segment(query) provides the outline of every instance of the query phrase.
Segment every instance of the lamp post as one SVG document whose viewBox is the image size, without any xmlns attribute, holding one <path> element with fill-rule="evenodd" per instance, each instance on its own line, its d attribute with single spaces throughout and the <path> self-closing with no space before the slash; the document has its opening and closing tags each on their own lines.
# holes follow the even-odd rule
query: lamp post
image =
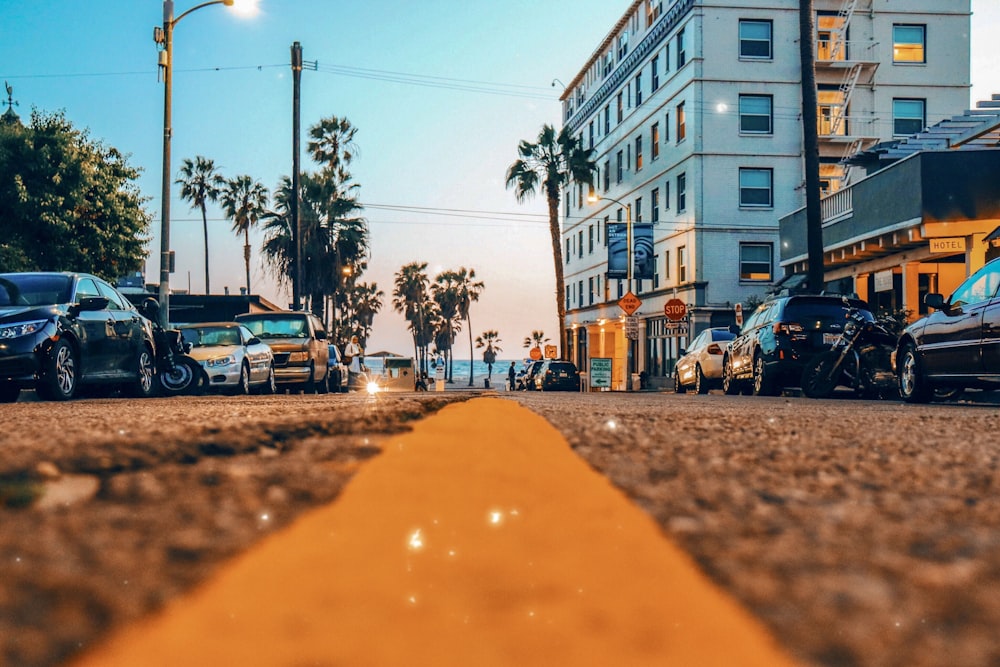
<svg viewBox="0 0 1000 667">
<path fill-rule="evenodd" d="M 160 279 L 158 291 L 158 298 L 160 305 L 160 324 L 166 328 L 169 324 L 169 275 L 171 271 L 170 234 L 171 147 L 172 67 L 172 55 L 173 29 L 179 21 L 192 12 L 211 5 L 220 4 L 231 7 L 236 0 L 211 0 L 195 6 L 174 17 L 174 0 L 163 0 L 163 26 L 154 28 L 154 42 L 162 46 L 159 56 L 159 65 L 163 74 L 164 93 L 163 163 L 162 168 L 160 254 Z"/>
<path fill-rule="evenodd" d="M 626 211 L 626 233 L 627 255 L 627 290 L 631 293 L 632 289 L 634 256 L 633 249 L 633 227 L 631 213 L 631 206 L 613 198 L 603 198 L 624 207 Z M 626 381 L 626 391 L 632 391 L 632 380 L 633 358 L 632 341 L 628 338 L 626 365 L 627 376 Z M 599 202 L 603 199 L 599 196 L 591 185 L 587 197 L 588 203 L 594 204 Z"/>
</svg>

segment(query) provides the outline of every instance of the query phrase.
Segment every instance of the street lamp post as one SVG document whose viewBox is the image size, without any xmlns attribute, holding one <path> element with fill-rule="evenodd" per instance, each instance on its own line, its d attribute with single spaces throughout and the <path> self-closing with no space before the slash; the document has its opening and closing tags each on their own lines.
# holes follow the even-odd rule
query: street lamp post
<svg viewBox="0 0 1000 667">
<path fill-rule="evenodd" d="M 163 47 L 159 54 L 159 65 L 163 74 L 164 91 L 163 163 L 162 168 L 160 254 L 160 279 L 158 291 L 158 298 L 160 305 L 160 324 L 166 328 L 169 324 L 169 275 L 171 270 L 170 261 L 170 216 L 171 160 L 172 54 L 173 30 L 176 24 L 187 15 L 201 8 L 217 4 L 232 6 L 236 0 L 211 0 L 195 6 L 174 17 L 174 0 L 163 0 L 163 27 L 154 29 L 154 41 Z"/>
<path fill-rule="evenodd" d="M 627 290 L 631 293 L 632 289 L 634 256 L 633 249 L 633 226 L 631 212 L 631 206 L 613 198 L 602 198 L 624 207 L 626 212 L 627 276 Z M 627 353 L 626 362 L 627 377 L 626 382 L 626 391 L 632 391 L 633 350 L 632 339 L 627 339 L 626 349 Z M 602 200 L 591 185 L 588 192 L 587 201 L 592 204 L 597 203 Z"/>
</svg>

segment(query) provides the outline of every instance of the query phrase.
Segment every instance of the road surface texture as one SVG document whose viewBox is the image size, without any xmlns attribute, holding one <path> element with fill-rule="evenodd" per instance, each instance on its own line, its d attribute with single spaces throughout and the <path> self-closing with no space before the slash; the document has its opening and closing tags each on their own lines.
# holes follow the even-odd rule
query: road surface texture
<svg viewBox="0 0 1000 667">
<path fill-rule="evenodd" d="M 911 406 L 898 403 L 658 394 L 500 394 L 453 409 L 515 401 L 555 425 L 581 460 L 615 484 L 662 529 L 638 561 L 617 569 L 640 576 L 650 598 L 670 598 L 670 585 L 643 574 L 676 545 L 723 591 L 723 607 L 749 610 L 750 636 L 768 629 L 787 653 L 804 664 L 839 666 L 1000 665 L 1000 531 L 995 406 L 959 405 Z M 143 617 L 165 607 L 170 615 L 265 552 L 320 514 L 348 507 L 391 455 L 375 456 L 421 418 L 481 394 L 451 391 L 440 394 L 313 396 L 173 398 L 142 401 L 88 400 L 66 404 L 20 403 L 3 407 L 0 468 L 0 665 L 61 665 Z M 526 477 L 548 471 L 552 498 L 536 497 L 538 507 L 584 491 L 562 486 L 547 457 L 519 459 Z M 484 568 L 465 583 L 505 590 L 501 570 Z M 531 434 L 541 427 L 526 413 L 502 422 Z M 415 476 L 417 487 L 448 484 L 430 468 Z M 563 517 L 566 523 L 598 525 L 596 513 Z M 571 569 L 565 546 L 548 566 Z M 463 412 L 470 433 L 489 423 Z M 598 532 L 591 543 L 605 539 L 613 553 L 618 535 Z M 341 566 L 365 570 L 367 561 L 355 555 Z M 316 576 L 350 579 L 338 568 Z M 631 587 L 611 579 L 593 586 Z M 717 664 L 751 664 L 752 651 L 744 659 Z M 429 664 L 417 654 L 403 664 Z M 511 662 L 543 664 L 518 655 Z M 611 664 L 579 658 L 574 664 Z"/>
</svg>

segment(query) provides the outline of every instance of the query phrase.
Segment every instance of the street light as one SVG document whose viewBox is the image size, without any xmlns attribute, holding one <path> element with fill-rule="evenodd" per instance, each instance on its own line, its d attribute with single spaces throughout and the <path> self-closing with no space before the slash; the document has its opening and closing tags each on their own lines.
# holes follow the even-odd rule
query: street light
<svg viewBox="0 0 1000 667">
<path fill-rule="evenodd" d="M 633 249 L 633 226 L 631 212 L 631 206 L 613 198 L 603 198 L 610 202 L 616 203 L 625 208 L 626 212 L 627 278 L 627 289 L 630 294 L 632 290 L 634 256 Z M 631 339 L 628 339 L 627 348 L 627 369 L 626 387 L 627 391 L 632 391 L 633 352 Z M 595 204 L 603 200 L 590 185 L 586 201 L 591 204 Z"/>
<path fill-rule="evenodd" d="M 154 42 L 163 47 L 159 54 L 159 65 L 163 74 L 164 88 L 164 115 L 161 205 L 161 226 L 160 279 L 158 291 L 158 297 L 160 304 L 160 323 L 166 328 L 169 324 L 169 276 L 171 268 L 170 237 L 171 140 L 172 72 L 172 53 L 173 29 L 179 21 L 192 12 L 211 5 L 220 4 L 227 6 L 233 6 L 236 0 L 211 0 L 195 6 L 174 17 L 174 0 L 163 0 L 163 27 L 154 27 Z"/>
</svg>

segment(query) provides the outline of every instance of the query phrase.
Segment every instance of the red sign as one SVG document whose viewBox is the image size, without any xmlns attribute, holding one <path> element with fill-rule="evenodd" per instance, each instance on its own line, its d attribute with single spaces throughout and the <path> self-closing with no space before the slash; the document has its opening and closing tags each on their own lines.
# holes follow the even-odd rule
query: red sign
<svg viewBox="0 0 1000 667">
<path fill-rule="evenodd" d="M 682 321 L 686 315 L 686 306 L 684 302 L 679 299 L 673 298 L 666 302 L 664 309 L 664 312 L 668 320 L 675 322 Z"/>
<path fill-rule="evenodd" d="M 634 314 L 642 304 L 642 301 L 633 293 L 629 290 L 618 302 L 618 304 L 626 314 L 630 316 Z"/>
</svg>

